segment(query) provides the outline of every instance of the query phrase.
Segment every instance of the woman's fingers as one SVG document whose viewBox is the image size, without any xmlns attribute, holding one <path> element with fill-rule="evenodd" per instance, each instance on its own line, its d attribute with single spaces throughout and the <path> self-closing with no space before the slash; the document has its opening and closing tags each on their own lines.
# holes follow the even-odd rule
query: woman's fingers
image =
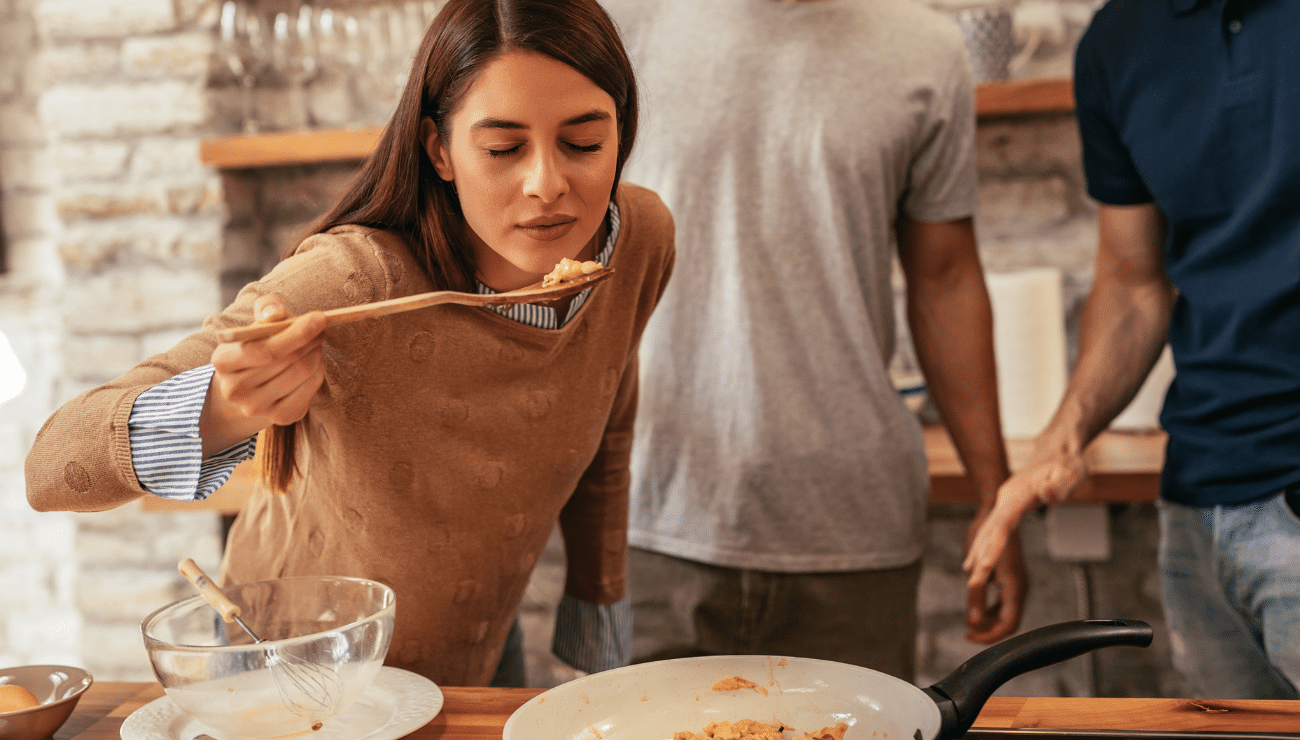
<svg viewBox="0 0 1300 740">
<path fill-rule="evenodd" d="M 222 343 L 213 353 L 212 362 L 216 369 L 214 384 L 220 396 L 246 417 L 263 419 L 276 424 L 290 424 L 304 416 L 311 399 L 324 380 L 321 350 L 326 319 L 320 312 L 312 312 L 299 317 L 285 330 L 271 337 L 239 343 Z M 260 321 L 278 321 L 289 317 L 289 311 L 276 295 L 259 296 L 254 305 L 254 316 Z"/>
</svg>

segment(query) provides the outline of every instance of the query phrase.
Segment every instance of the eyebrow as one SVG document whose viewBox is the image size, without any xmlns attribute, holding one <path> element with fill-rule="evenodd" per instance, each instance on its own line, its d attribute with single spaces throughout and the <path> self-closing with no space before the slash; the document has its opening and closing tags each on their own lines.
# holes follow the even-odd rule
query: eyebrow
<svg viewBox="0 0 1300 740">
<path fill-rule="evenodd" d="M 523 130 L 529 128 L 522 123 L 499 118 L 488 117 L 479 120 L 471 125 L 471 130 L 499 129 L 508 130 Z M 612 120 L 612 116 L 605 110 L 593 110 L 565 120 L 561 123 L 561 127 L 575 126 L 591 122 Z"/>
</svg>

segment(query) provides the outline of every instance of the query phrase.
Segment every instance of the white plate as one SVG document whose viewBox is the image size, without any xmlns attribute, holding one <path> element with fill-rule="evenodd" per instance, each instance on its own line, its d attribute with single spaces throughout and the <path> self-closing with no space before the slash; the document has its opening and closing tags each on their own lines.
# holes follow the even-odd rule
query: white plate
<svg viewBox="0 0 1300 740">
<path fill-rule="evenodd" d="M 311 740 L 396 740 L 425 725 L 436 716 L 443 706 L 443 694 L 434 682 L 420 675 L 400 669 L 383 666 L 372 684 L 355 703 L 327 721 L 322 729 L 311 734 Z M 196 735 L 207 734 L 220 739 L 220 735 L 185 713 L 169 697 L 164 696 L 145 705 L 128 716 L 121 728 L 121 740 L 192 740 Z"/>
</svg>

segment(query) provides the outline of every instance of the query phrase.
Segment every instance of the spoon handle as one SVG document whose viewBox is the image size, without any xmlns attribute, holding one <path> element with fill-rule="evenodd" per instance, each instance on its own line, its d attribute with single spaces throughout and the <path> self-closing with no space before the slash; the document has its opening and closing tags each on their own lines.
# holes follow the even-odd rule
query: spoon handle
<svg viewBox="0 0 1300 740">
<path fill-rule="evenodd" d="M 221 615 L 225 622 L 230 622 L 239 617 L 241 608 L 235 604 L 212 582 L 201 568 L 190 558 L 186 558 L 178 564 L 178 569 L 185 578 L 191 582 L 198 591 Z"/>
<path fill-rule="evenodd" d="M 479 306 L 551 301 L 577 293 L 613 274 L 612 268 L 605 268 L 590 274 L 552 286 L 544 287 L 539 283 L 512 291 L 488 295 L 453 291 L 436 291 L 323 311 L 327 327 L 446 303 Z M 217 331 L 220 342 L 241 342 L 273 336 L 290 326 L 294 319 L 251 324 L 247 326 Z"/>
</svg>

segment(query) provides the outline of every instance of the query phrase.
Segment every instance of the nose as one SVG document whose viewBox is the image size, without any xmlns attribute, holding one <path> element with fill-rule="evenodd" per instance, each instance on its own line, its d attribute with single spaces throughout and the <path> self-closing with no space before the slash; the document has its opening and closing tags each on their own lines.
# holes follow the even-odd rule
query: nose
<svg viewBox="0 0 1300 740">
<path fill-rule="evenodd" d="M 524 195 L 537 198 L 545 202 L 552 202 L 568 191 L 568 179 L 564 171 L 560 153 L 551 147 L 536 147 L 527 163 L 524 185 Z"/>
</svg>

